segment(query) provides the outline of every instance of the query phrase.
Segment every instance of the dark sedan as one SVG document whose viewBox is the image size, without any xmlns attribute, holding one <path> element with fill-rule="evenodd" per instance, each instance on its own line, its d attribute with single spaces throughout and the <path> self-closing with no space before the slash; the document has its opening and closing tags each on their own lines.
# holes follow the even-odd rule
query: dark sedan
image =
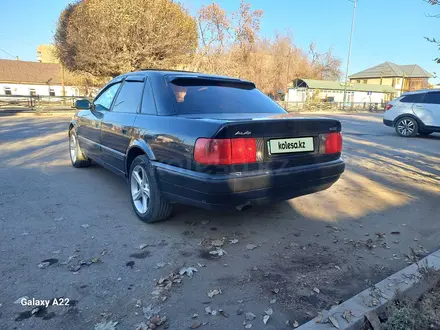
<svg viewBox="0 0 440 330">
<path fill-rule="evenodd" d="M 189 72 L 147 70 L 124 74 L 113 79 L 102 89 L 93 102 L 78 100 L 76 106 L 80 111 L 76 113 L 69 127 L 70 157 L 74 167 L 88 166 L 92 160 L 127 178 L 132 205 L 139 218 L 146 222 L 164 220 L 170 216 L 172 203 L 183 203 L 210 209 L 222 210 L 226 207 L 236 207 L 240 209 L 258 203 L 285 200 L 327 189 L 338 180 L 345 166 L 341 158 L 342 142 L 340 122 L 332 119 L 304 118 L 289 114 L 276 103 L 259 91 L 252 82 L 232 78 Z"/>
</svg>

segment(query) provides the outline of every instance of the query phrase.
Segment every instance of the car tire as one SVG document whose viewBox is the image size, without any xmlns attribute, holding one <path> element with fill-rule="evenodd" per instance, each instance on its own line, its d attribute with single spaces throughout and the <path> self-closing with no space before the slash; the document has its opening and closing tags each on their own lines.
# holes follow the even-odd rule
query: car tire
<svg viewBox="0 0 440 330">
<path fill-rule="evenodd" d="M 75 130 L 71 129 L 69 132 L 69 153 L 71 161 L 73 167 L 78 168 L 82 167 L 86 167 L 90 165 L 91 161 L 82 151 L 80 147 L 78 142 L 78 138 Z"/>
<path fill-rule="evenodd" d="M 430 131 L 422 131 L 424 132 L 419 132 L 420 135 L 424 136 L 428 136 L 434 132 Z"/>
<path fill-rule="evenodd" d="M 406 137 L 413 137 L 417 135 L 418 131 L 418 126 L 417 122 L 414 118 L 408 117 L 405 117 L 401 118 L 396 122 L 395 127 L 396 132 L 399 136 Z"/>
<path fill-rule="evenodd" d="M 130 167 L 129 174 L 129 190 L 132 207 L 136 214 L 143 222 L 150 223 L 167 220 L 170 217 L 172 209 L 171 205 L 163 198 L 154 171 L 154 169 L 146 155 L 140 155 L 134 159 Z"/>
</svg>

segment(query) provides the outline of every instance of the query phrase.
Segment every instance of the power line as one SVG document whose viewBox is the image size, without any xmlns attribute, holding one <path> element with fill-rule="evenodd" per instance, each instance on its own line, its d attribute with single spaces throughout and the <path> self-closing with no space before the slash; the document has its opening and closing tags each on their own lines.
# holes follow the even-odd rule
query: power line
<svg viewBox="0 0 440 330">
<path fill-rule="evenodd" d="M 41 67 L 36 66 L 29 61 L 25 61 L 19 60 L 18 56 L 15 56 L 8 52 L 0 48 L 0 52 L 1 51 L 10 56 L 14 59 L 20 62 L 21 63 L 25 64 L 34 68 L 41 74 L 42 70 L 43 71 Z"/>
<path fill-rule="evenodd" d="M 17 58 L 17 57 L 6 51 L 0 48 L 0 52 L 1 51 L 5 53 L 15 59 Z"/>
</svg>

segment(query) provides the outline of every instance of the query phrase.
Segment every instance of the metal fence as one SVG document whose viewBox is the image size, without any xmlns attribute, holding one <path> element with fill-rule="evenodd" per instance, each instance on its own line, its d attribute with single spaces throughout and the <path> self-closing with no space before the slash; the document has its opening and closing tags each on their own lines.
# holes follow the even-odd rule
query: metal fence
<svg viewBox="0 0 440 330">
<path fill-rule="evenodd" d="M 383 111 L 386 105 L 385 103 L 356 102 L 346 103 L 340 102 L 295 102 L 279 101 L 278 103 L 286 110 L 290 112 L 301 111 L 305 112 L 306 111 L 314 112 L 327 111 L 354 111 Z"/>
<path fill-rule="evenodd" d="M 76 100 L 81 99 L 88 99 L 92 102 L 92 99 L 85 96 L 42 96 L 38 95 L 34 96 L 14 95 L 0 95 L 0 110 L 17 109 L 27 109 L 37 111 L 71 111 L 75 110 L 74 105 Z M 285 109 L 290 112 L 302 112 L 339 111 L 383 111 L 386 105 L 385 103 L 354 102 L 350 103 L 345 103 L 345 108 L 343 102 L 296 102 L 278 101 L 279 104 Z"/>
<path fill-rule="evenodd" d="M 76 100 L 81 99 L 88 98 L 84 96 L 52 96 L 30 95 L 0 95 L 0 110 L 17 109 L 25 109 L 39 111 L 75 110 L 74 105 Z"/>
</svg>

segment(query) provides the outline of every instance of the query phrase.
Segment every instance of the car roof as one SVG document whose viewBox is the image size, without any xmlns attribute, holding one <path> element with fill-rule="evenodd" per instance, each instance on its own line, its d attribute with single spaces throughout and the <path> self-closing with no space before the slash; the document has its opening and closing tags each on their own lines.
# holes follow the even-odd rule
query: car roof
<svg viewBox="0 0 440 330">
<path fill-rule="evenodd" d="M 198 72 L 180 70 L 162 69 L 141 69 L 137 71 L 128 72 L 115 77 L 106 84 L 111 84 L 119 82 L 126 78 L 130 77 L 131 78 L 135 77 L 142 78 L 146 76 L 155 77 L 155 78 L 159 77 L 172 76 L 198 78 L 221 79 L 238 82 L 249 83 L 254 84 L 250 81 L 249 81 L 234 77 L 217 75 Z"/>
<path fill-rule="evenodd" d="M 129 73 L 131 74 L 135 74 L 140 72 L 149 73 L 154 73 L 162 75 L 176 74 L 184 76 L 195 76 L 193 75 L 199 76 L 215 78 L 223 78 L 240 80 L 239 78 L 235 78 L 231 77 L 218 75 L 199 72 L 193 71 L 178 70 L 164 69 L 140 69 L 140 70 L 133 72 Z"/>
<path fill-rule="evenodd" d="M 152 75 L 159 76 L 176 75 L 181 76 L 196 77 L 216 79 L 224 79 L 240 81 L 245 82 L 249 81 L 234 77 L 226 76 L 211 74 L 200 72 L 180 70 L 162 69 L 139 69 L 141 70 L 126 73 L 119 76 L 144 75 Z"/>
<path fill-rule="evenodd" d="M 440 90 L 436 89 L 421 89 L 421 90 L 406 92 L 401 95 L 402 96 L 417 94 L 424 93 L 437 92 Z"/>
</svg>

